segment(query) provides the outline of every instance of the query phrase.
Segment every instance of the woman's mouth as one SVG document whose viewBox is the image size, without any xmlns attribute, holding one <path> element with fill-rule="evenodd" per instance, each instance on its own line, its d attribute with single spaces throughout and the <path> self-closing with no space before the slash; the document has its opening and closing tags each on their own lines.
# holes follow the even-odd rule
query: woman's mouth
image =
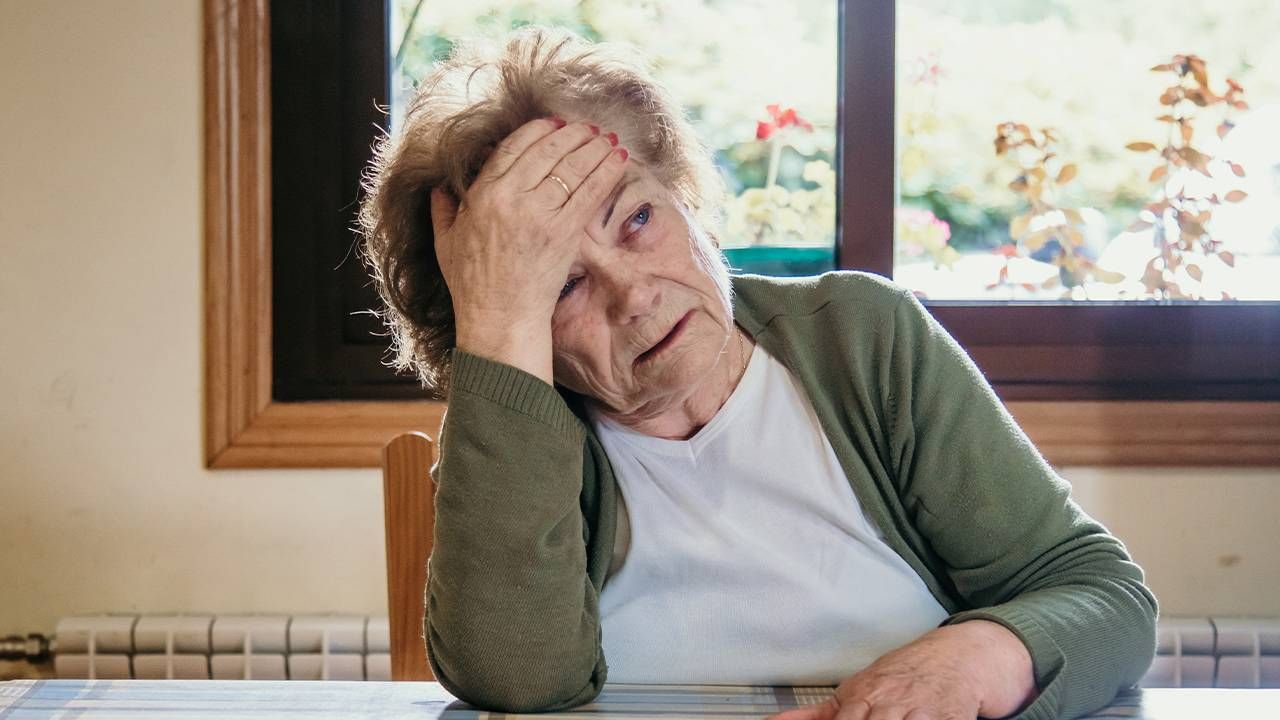
<svg viewBox="0 0 1280 720">
<path fill-rule="evenodd" d="M 635 364 L 638 365 L 645 363 L 661 353 L 666 349 L 675 344 L 682 335 L 684 329 L 687 325 L 694 311 L 690 310 L 677 322 L 669 333 L 653 347 L 636 357 Z"/>
</svg>

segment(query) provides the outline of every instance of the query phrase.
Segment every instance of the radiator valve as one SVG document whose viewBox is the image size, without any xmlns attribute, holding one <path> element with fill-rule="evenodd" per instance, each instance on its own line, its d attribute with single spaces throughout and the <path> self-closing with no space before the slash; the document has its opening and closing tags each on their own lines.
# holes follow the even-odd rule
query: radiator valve
<svg viewBox="0 0 1280 720">
<path fill-rule="evenodd" d="M 50 640 L 42 634 L 32 633 L 23 638 L 19 635 L 11 635 L 0 638 L 0 660 L 38 662 L 46 661 L 50 655 Z"/>
</svg>

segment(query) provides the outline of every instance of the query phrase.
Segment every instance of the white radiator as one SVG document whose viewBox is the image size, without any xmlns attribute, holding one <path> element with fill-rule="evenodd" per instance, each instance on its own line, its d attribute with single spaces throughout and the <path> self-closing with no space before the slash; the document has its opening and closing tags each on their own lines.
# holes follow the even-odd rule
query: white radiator
<svg viewBox="0 0 1280 720">
<path fill-rule="evenodd" d="M 55 672 L 58 678 L 127 679 L 390 680 L 389 628 L 387 618 L 346 615 L 168 615 L 146 616 L 114 614 L 62 618 L 56 630 Z"/>
<path fill-rule="evenodd" d="M 1141 683 L 1143 687 L 1263 688 L 1280 688 L 1280 618 L 1186 617 L 1172 617 L 1159 619 L 1157 657 Z"/>
<path fill-rule="evenodd" d="M 162 616 L 98 615 L 63 618 L 57 625 L 55 667 L 58 678 L 381 680 L 390 680 L 389 630 L 387 618 L 344 615 L 285 616 L 281 615 L 168 615 Z M 1159 619 L 1157 656 L 1141 683 L 1141 687 L 1280 688 L 1280 618 L 1168 617 Z"/>
</svg>

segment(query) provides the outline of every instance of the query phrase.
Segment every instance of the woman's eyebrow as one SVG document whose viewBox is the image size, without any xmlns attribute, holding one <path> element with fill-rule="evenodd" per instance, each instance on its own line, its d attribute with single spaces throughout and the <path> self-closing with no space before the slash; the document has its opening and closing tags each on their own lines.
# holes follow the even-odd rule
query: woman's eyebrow
<svg viewBox="0 0 1280 720">
<path fill-rule="evenodd" d="M 629 185 L 636 181 L 635 176 L 625 179 L 616 186 L 609 198 L 609 202 L 607 210 L 601 224 L 601 228 L 607 227 L 609 220 L 621 194 Z"/>
</svg>

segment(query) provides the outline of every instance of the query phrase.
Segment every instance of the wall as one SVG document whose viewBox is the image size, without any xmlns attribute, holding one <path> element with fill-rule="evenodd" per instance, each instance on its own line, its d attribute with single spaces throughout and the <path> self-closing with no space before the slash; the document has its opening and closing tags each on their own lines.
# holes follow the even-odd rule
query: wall
<svg viewBox="0 0 1280 720">
<path fill-rule="evenodd" d="M 0 633 L 50 631 L 62 615 L 97 611 L 175 611 L 386 612 L 380 484 L 377 471 L 205 471 L 201 459 L 201 10 L 198 0 L 0 1 L 0 299 Z M 1280 613 L 1280 564 L 1269 554 L 1280 545 L 1280 470 L 1191 471 L 1074 469 L 1066 472 L 1082 505 L 1123 539 L 1145 570 L 1165 613 Z"/>
</svg>

